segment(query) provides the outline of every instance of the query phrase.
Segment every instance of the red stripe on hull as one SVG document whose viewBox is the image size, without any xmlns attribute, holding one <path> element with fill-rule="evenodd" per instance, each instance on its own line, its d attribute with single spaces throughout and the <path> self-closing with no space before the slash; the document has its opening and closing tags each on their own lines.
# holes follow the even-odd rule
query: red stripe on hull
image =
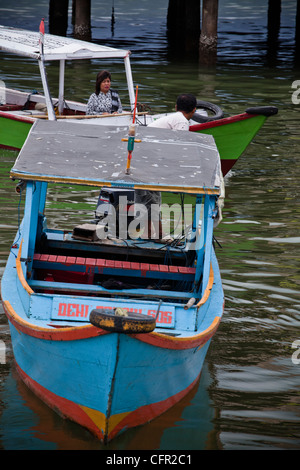
<svg viewBox="0 0 300 470">
<path fill-rule="evenodd" d="M 36 120 L 34 117 L 24 116 L 20 116 L 12 114 L 5 112 L 1 112 L 0 110 L 0 117 L 15 121 L 17 121 L 25 123 L 33 124 Z"/>
<path fill-rule="evenodd" d="M 195 380 L 185 389 L 172 396 L 165 400 L 155 403 L 148 405 L 143 406 L 132 412 L 127 415 L 109 434 L 107 438 L 108 441 L 112 439 L 124 429 L 137 426 L 142 425 L 152 420 L 160 415 L 169 409 L 181 400 L 196 384 L 199 379 L 200 373 Z"/>
<path fill-rule="evenodd" d="M 131 412 L 111 430 L 107 437 L 103 433 L 83 410 L 82 408 L 74 403 L 51 392 L 39 384 L 31 378 L 16 364 L 17 371 L 23 381 L 33 393 L 45 403 L 54 411 L 61 416 L 77 423 L 87 429 L 101 441 L 106 442 L 111 440 L 124 430 L 142 425 L 156 418 L 172 407 L 188 394 L 188 393 L 196 384 L 199 379 L 200 373 L 196 378 L 187 388 L 168 398 L 162 401 L 148 405 L 143 406 Z"/>
<path fill-rule="evenodd" d="M 11 307 L 9 303 L 7 308 L 6 302 L 2 302 L 5 313 L 8 319 L 15 327 L 15 328 L 29 336 L 46 340 L 59 341 L 69 341 L 90 338 L 112 333 L 109 331 L 105 331 L 92 325 L 86 325 L 79 327 L 54 328 L 55 326 L 47 328 L 39 327 L 32 325 L 18 316 Z M 222 317 L 216 316 L 208 329 L 191 337 L 179 338 L 173 337 L 159 333 L 154 332 L 142 334 L 130 334 L 130 336 L 138 340 L 161 348 L 183 350 L 202 346 L 213 336 L 217 329 Z"/>
<path fill-rule="evenodd" d="M 190 131 L 197 132 L 206 129 L 208 129 L 229 124 L 247 119 L 250 119 L 256 117 L 257 115 L 245 113 L 244 113 L 237 115 L 226 118 L 221 119 L 204 123 L 200 123 L 195 125 L 191 125 L 189 129 Z"/>
<path fill-rule="evenodd" d="M 31 337 L 35 337 L 40 339 L 56 341 L 67 341 L 90 338 L 100 336 L 106 334 L 110 334 L 110 332 L 100 329 L 90 324 L 79 327 L 74 327 L 56 328 L 56 324 L 47 328 L 39 327 L 31 324 L 17 315 L 12 309 L 7 308 L 6 302 L 2 302 L 5 313 L 8 319 L 15 327 L 15 328 Z"/>
<path fill-rule="evenodd" d="M 235 158 L 237 159 L 221 159 L 221 167 L 223 176 L 225 176 L 232 168 L 237 161 L 239 159 Z"/>
<path fill-rule="evenodd" d="M 136 338 L 141 341 L 152 345 L 156 347 L 167 349 L 180 350 L 189 349 L 202 346 L 214 335 L 218 328 L 219 324 L 221 320 L 221 317 L 215 317 L 215 318 L 210 327 L 206 330 L 202 332 L 191 337 L 180 338 L 172 337 L 171 336 L 153 332 L 148 334 L 136 335 L 129 335 Z"/>
<path fill-rule="evenodd" d="M 17 151 L 21 149 L 19 147 L 15 147 L 2 144 L 0 144 L 0 148 L 7 150 L 10 150 Z"/>
<path fill-rule="evenodd" d="M 82 409 L 82 408 L 74 403 L 51 392 L 39 384 L 31 378 L 16 364 L 17 370 L 24 383 L 44 402 L 52 409 L 60 415 L 69 419 L 75 422 L 88 429 L 101 440 L 104 441 L 104 436 L 102 432 Z"/>
</svg>

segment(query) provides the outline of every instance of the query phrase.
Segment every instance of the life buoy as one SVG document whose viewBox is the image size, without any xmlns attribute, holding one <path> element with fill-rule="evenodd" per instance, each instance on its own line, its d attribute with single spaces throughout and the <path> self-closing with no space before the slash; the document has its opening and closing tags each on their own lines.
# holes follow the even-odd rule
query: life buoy
<svg viewBox="0 0 300 470">
<path fill-rule="evenodd" d="M 197 100 L 197 103 L 196 108 L 198 109 L 202 109 L 207 110 L 213 113 L 213 116 L 204 116 L 196 112 L 194 114 L 192 118 L 192 120 L 198 123 L 203 123 L 216 120 L 221 119 L 225 116 L 221 108 L 215 104 L 208 102 L 200 100 Z"/>
<path fill-rule="evenodd" d="M 133 312 L 129 312 L 125 309 L 119 308 L 113 309 L 95 309 L 91 311 L 89 319 L 90 323 L 97 327 L 108 331 L 129 334 L 149 333 L 155 329 L 156 321 L 154 317 Z"/>
</svg>

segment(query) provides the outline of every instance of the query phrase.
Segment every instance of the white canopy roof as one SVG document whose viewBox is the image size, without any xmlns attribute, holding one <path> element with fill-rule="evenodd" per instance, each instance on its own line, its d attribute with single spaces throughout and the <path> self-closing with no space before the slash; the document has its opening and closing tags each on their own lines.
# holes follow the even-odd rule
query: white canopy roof
<svg viewBox="0 0 300 470">
<path fill-rule="evenodd" d="M 129 50 L 118 49 L 80 40 L 48 34 L 44 34 L 43 60 L 47 61 L 60 60 L 59 85 L 59 111 L 62 112 L 64 99 L 64 68 L 65 60 L 88 59 L 106 59 L 115 58 L 124 59 L 125 69 L 128 87 L 129 96 L 131 107 L 133 107 L 135 100 L 130 62 L 129 58 L 130 54 Z M 29 57 L 37 60 L 41 59 L 39 43 L 40 37 L 40 31 L 34 32 L 27 30 L 8 27 L 0 25 L 0 51 L 16 54 L 23 57 Z M 49 93 L 47 84 L 42 77 L 45 96 Z M 50 104 L 48 107 L 48 112 L 51 117 L 52 112 Z"/>
<path fill-rule="evenodd" d="M 83 41 L 70 38 L 57 36 L 49 34 L 44 34 L 44 60 L 56 60 L 104 58 L 125 58 L 130 54 L 130 50 L 123 50 L 95 44 L 90 42 Z M 0 50 L 36 59 L 40 57 L 39 46 L 40 33 L 26 30 L 2 26 L 0 24 Z"/>
</svg>

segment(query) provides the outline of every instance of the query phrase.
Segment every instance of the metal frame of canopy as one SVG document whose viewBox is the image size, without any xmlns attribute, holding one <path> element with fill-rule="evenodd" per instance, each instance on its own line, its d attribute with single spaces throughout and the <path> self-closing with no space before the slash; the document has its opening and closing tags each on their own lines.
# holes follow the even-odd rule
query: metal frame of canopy
<svg viewBox="0 0 300 470">
<path fill-rule="evenodd" d="M 130 56 L 131 51 L 113 48 L 75 39 L 57 36 L 49 34 L 44 34 L 44 61 L 59 61 L 59 92 L 58 96 L 59 102 L 59 112 L 62 112 L 64 100 L 64 86 L 65 64 L 65 60 L 94 59 L 100 59 L 117 58 L 124 59 L 125 70 L 127 82 L 130 104 L 132 109 L 135 102 L 135 96 L 131 68 L 129 55 Z M 0 50 L 6 52 L 16 54 L 25 57 L 29 57 L 40 61 L 41 57 L 39 47 L 40 33 L 21 29 L 5 27 L 0 25 Z"/>
</svg>

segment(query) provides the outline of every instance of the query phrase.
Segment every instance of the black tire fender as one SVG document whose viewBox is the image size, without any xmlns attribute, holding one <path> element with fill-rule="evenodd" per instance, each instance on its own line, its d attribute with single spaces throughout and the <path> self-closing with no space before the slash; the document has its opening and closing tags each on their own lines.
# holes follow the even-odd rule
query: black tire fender
<svg viewBox="0 0 300 470">
<path fill-rule="evenodd" d="M 89 319 L 90 323 L 97 327 L 107 331 L 128 334 L 133 334 L 150 333 L 156 328 L 156 321 L 154 317 L 143 314 L 132 312 L 127 312 L 122 309 L 119 308 L 115 309 L 95 309 L 91 311 Z M 125 311 L 121 314 L 118 313 L 118 310 Z"/>
<path fill-rule="evenodd" d="M 196 108 L 199 109 L 203 109 L 209 111 L 213 113 L 213 116 L 205 116 L 201 115 L 196 111 L 191 119 L 196 122 L 199 123 L 203 123 L 213 121 L 224 118 L 224 113 L 221 108 L 217 105 L 216 104 L 200 100 L 197 100 L 197 103 Z"/>
<path fill-rule="evenodd" d="M 248 108 L 246 109 L 246 113 L 250 114 L 259 115 L 263 115 L 268 117 L 274 115 L 276 115 L 278 112 L 278 108 L 274 106 L 262 106 L 258 107 L 254 107 Z"/>
</svg>

